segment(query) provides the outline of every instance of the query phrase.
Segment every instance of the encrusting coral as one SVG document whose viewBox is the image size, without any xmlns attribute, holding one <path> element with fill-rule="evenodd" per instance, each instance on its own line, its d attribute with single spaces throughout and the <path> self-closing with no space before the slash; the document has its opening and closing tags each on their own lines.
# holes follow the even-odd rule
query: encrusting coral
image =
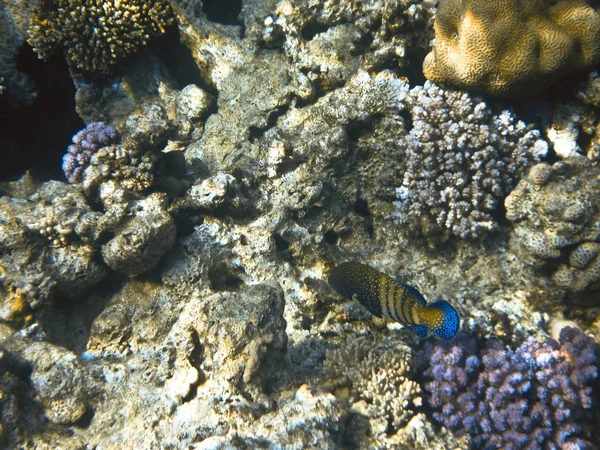
<svg viewBox="0 0 600 450">
<path fill-rule="evenodd" d="M 435 21 L 436 45 L 424 60 L 423 69 L 426 78 L 439 83 L 448 81 L 462 88 L 483 91 L 498 95 L 513 95 L 536 92 L 542 90 L 567 73 L 584 69 L 592 66 L 600 61 L 600 14 L 597 10 L 596 3 L 583 0 L 562 0 L 550 2 L 545 0 L 512 0 L 499 2 L 482 0 L 442 0 L 439 5 Z"/>
<path fill-rule="evenodd" d="M 531 337 L 514 351 L 506 348 L 498 341 L 489 340 L 480 351 L 475 339 L 462 335 L 453 341 L 445 342 L 439 341 L 428 343 L 419 356 L 419 366 L 425 378 L 424 387 L 426 403 L 434 410 L 433 419 L 450 429 L 471 435 L 475 448 L 590 448 L 583 436 L 582 420 L 586 411 L 592 408 L 592 384 L 598 375 L 596 345 L 593 339 L 576 328 L 564 327 L 557 342 L 551 338 L 544 345 Z"/>
<path fill-rule="evenodd" d="M 68 64 L 79 71 L 94 74 L 104 74 L 111 73 L 117 64 L 148 42 L 151 37 L 161 35 L 174 20 L 168 2 L 164 0 L 149 2 L 142 0 L 43 0 L 37 14 L 31 22 L 29 42 L 41 58 L 46 59 L 53 53 L 59 50 L 64 50 Z"/>
<path fill-rule="evenodd" d="M 416 87 L 411 90 L 407 99 L 412 117 L 412 128 L 406 137 L 405 169 L 402 185 L 395 191 L 398 199 L 395 203 L 397 210 L 393 215 L 396 222 L 424 235 L 431 236 L 444 232 L 463 238 L 474 238 L 498 227 L 492 215 L 502 200 L 511 190 L 527 167 L 537 162 L 547 153 L 548 145 L 541 137 L 540 132 L 517 120 L 512 111 L 506 110 L 499 115 L 494 115 L 486 103 L 465 93 L 454 91 L 446 91 L 427 81 L 424 87 Z"/>
</svg>

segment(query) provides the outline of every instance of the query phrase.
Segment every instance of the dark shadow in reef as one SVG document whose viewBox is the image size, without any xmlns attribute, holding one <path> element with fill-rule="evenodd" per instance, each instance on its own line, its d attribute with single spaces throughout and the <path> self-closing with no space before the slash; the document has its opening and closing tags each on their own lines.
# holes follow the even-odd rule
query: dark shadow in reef
<svg viewBox="0 0 600 450">
<path fill-rule="evenodd" d="M 225 25 L 240 25 L 241 23 L 238 19 L 242 9 L 242 0 L 204 0 L 202 3 L 202 8 L 208 19 L 213 22 Z"/>
<path fill-rule="evenodd" d="M 38 88 L 38 95 L 32 105 L 19 104 L 7 93 L 0 98 L 0 146 L 4 163 L 0 165 L 0 180 L 15 179 L 23 175 L 26 170 L 32 169 L 40 179 L 63 178 L 61 167 L 63 155 L 73 135 L 85 125 L 75 111 L 75 88 L 67 66 L 62 57 L 55 57 L 46 62 L 39 60 L 29 45 L 24 45 L 20 50 L 17 60 L 18 69 L 34 80 Z"/>
</svg>

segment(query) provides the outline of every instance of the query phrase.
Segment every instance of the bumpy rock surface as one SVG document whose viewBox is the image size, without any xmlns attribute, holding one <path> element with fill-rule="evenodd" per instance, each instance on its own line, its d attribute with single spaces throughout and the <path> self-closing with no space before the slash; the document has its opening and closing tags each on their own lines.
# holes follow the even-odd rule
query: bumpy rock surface
<svg viewBox="0 0 600 450">
<path fill-rule="evenodd" d="M 498 95 L 513 95 L 533 93 L 549 87 L 556 80 L 567 73 L 591 67 L 600 60 L 600 15 L 595 2 L 590 3 L 583 0 L 561 0 L 554 2 L 535 0 L 492 2 L 477 0 L 446 0 L 440 2 L 435 21 L 436 44 L 424 61 L 423 72 L 428 79 L 440 83 L 447 81 L 462 88 L 483 91 Z"/>
<path fill-rule="evenodd" d="M 167 211 L 167 199 L 165 195 L 154 194 L 136 203 L 132 208 L 136 212 L 132 219 L 118 226 L 115 231 L 116 236 L 102 247 L 102 253 L 104 260 L 109 267 L 116 271 L 129 274 L 143 273 L 155 266 L 158 261 L 175 242 L 176 228 L 173 219 Z"/>
<path fill-rule="evenodd" d="M 30 321 L 32 311 L 39 308 L 56 293 L 69 296 L 80 296 L 85 290 L 102 280 L 106 275 L 106 268 L 95 256 L 94 246 L 103 227 L 102 215 L 93 211 L 78 188 L 54 181 L 48 182 L 38 187 L 32 183 L 30 178 L 26 176 L 20 182 L 6 183 L 1 189 L 3 194 L 10 194 L 0 198 L 0 267 L 2 271 L 2 319 L 11 322 Z"/>
</svg>

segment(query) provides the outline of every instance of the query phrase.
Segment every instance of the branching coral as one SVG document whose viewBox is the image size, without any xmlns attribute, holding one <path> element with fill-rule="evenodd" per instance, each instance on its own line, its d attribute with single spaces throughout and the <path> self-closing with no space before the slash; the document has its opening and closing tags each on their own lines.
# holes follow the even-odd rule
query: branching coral
<svg viewBox="0 0 600 450">
<path fill-rule="evenodd" d="M 427 82 L 424 87 L 416 87 L 410 91 L 408 102 L 411 107 L 413 126 L 406 138 L 405 169 L 402 186 L 397 189 L 397 212 L 393 215 L 396 222 L 429 236 L 443 232 L 464 238 L 478 237 L 486 231 L 494 230 L 497 226 L 493 213 L 527 167 L 546 154 L 548 146 L 538 131 L 517 120 L 512 112 L 507 110 L 496 116 L 485 103 L 464 93 L 444 90 Z"/>
<path fill-rule="evenodd" d="M 448 81 L 464 89 L 474 89 L 500 95 L 512 95 L 520 93 L 532 93 L 546 88 L 557 79 L 567 73 L 588 68 L 600 61 L 600 14 L 595 3 L 583 0 L 562 0 L 550 2 L 543 0 L 513 0 L 500 2 L 475 0 L 446 0 L 439 3 L 435 22 L 436 44 L 433 50 L 425 59 L 423 67 L 426 78 L 437 82 Z"/>
<path fill-rule="evenodd" d="M 83 188 L 87 196 L 97 197 L 99 186 L 109 180 L 128 191 L 139 192 L 149 188 L 153 182 L 156 163 L 159 158 L 157 154 L 166 143 L 173 130 L 173 126 L 164 109 L 157 105 L 147 105 L 138 113 L 130 115 L 125 122 L 125 131 L 123 135 L 123 144 L 107 146 L 94 154 L 82 176 Z"/>
<path fill-rule="evenodd" d="M 167 1 L 163 0 L 148 2 L 141 0 L 43 0 L 37 15 L 32 21 L 29 42 L 40 57 L 46 59 L 53 53 L 60 49 L 64 50 L 68 64 L 79 71 L 95 74 L 103 74 L 112 72 L 118 63 L 147 43 L 151 37 L 163 34 L 173 20 L 171 9 Z"/>
<path fill-rule="evenodd" d="M 81 177 L 83 172 L 88 165 L 93 155 L 100 149 L 113 143 L 117 137 L 117 133 L 114 128 L 101 122 L 92 122 L 72 137 L 73 144 L 69 146 L 66 154 L 64 155 L 62 168 L 68 181 L 74 183 L 81 181 Z"/>
<path fill-rule="evenodd" d="M 411 351 L 409 347 L 403 346 L 389 338 L 378 343 L 371 338 L 360 338 L 340 349 L 328 351 L 324 367 L 325 375 L 335 380 L 338 386 L 351 385 L 350 398 L 352 402 L 363 400 L 367 402 L 367 414 L 371 421 L 376 434 L 386 432 L 389 422 L 395 432 L 404 425 L 415 415 L 415 407 L 420 405 L 420 389 L 417 383 L 410 379 L 409 375 L 410 369 Z"/>
<path fill-rule="evenodd" d="M 506 348 L 499 342 L 490 339 L 480 351 L 475 340 L 462 335 L 453 341 L 428 343 L 419 356 L 419 366 L 423 371 L 427 404 L 432 408 L 434 420 L 459 433 L 470 433 L 476 448 L 579 448 L 588 448 L 582 434 L 581 418 L 592 406 L 592 384 L 598 373 L 594 340 L 577 329 L 566 327 L 561 332 L 558 342 L 552 339 L 543 344 L 530 337 L 515 351 Z"/>
</svg>

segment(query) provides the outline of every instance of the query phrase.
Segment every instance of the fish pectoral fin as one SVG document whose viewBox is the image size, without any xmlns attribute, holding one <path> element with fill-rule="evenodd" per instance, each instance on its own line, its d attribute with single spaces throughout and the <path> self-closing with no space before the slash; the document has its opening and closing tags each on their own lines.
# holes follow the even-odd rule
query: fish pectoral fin
<svg viewBox="0 0 600 450">
<path fill-rule="evenodd" d="M 378 318 L 383 318 L 382 312 L 373 312 L 373 308 L 370 308 L 358 299 L 358 294 L 353 294 L 351 300 L 362 307 L 367 309 L 371 314 Z"/>
<path fill-rule="evenodd" d="M 415 333 L 418 337 L 422 339 L 427 337 L 428 333 L 428 329 L 426 326 L 422 325 L 405 325 L 408 329 Z"/>
</svg>

